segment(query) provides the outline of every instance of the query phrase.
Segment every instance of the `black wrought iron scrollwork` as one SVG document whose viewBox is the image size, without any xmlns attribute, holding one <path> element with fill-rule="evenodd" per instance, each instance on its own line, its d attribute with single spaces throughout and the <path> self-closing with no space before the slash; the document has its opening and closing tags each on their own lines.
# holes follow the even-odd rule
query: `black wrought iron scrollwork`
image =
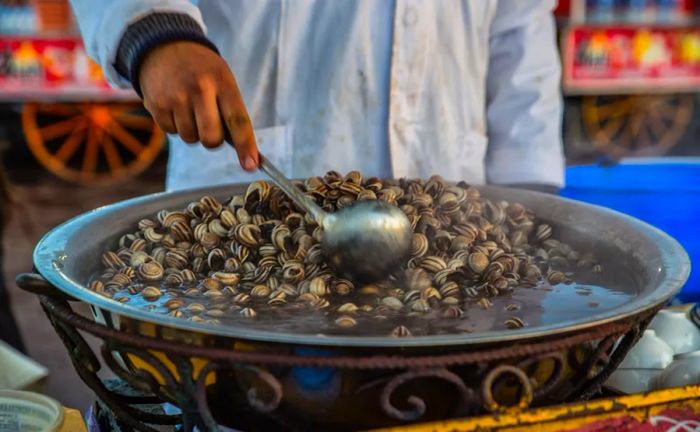
<svg viewBox="0 0 700 432">
<path fill-rule="evenodd" d="M 68 349 L 71 361 L 77 373 L 83 381 L 96 395 L 120 420 L 133 429 L 144 432 L 159 432 L 147 424 L 162 425 L 174 425 L 180 421 L 179 416 L 162 415 L 139 410 L 133 406 L 145 403 L 160 403 L 154 398 L 136 398 L 114 392 L 107 388 L 97 374 L 101 368 L 101 363 L 85 340 L 76 329 L 53 316 L 42 302 L 45 311 L 58 335 Z"/>
<path fill-rule="evenodd" d="M 533 366 L 537 366 L 547 361 L 551 360 L 553 363 L 552 370 L 548 377 L 537 387 L 533 389 L 533 402 L 545 396 L 556 387 L 561 382 L 564 375 L 564 363 L 565 365 L 564 355 L 560 352 L 553 352 L 526 359 L 517 364 L 517 367 L 525 372 L 529 377 L 528 369 Z"/>
<path fill-rule="evenodd" d="M 428 378 L 441 380 L 449 383 L 455 386 L 460 395 L 459 402 L 463 406 L 469 403 L 473 398 L 473 390 L 467 387 L 462 379 L 457 375 L 444 368 L 432 369 L 409 371 L 398 375 L 389 380 L 382 390 L 380 397 L 381 407 L 386 414 L 395 419 L 403 421 L 413 421 L 419 419 L 425 414 L 426 408 L 426 404 L 424 400 L 414 395 L 409 395 L 406 402 L 414 408 L 410 410 L 401 410 L 395 407 L 391 401 L 393 395 L 397 388 L 411 381 L 421 378 Z"/>
<path fill-rule="evenodd" d="M 606 354 L 608 350 L 620 336 L 611 335 L 605 338 L 601 341 L 596 349 L 589 357 L 588 361 L 584 362 L 584 367 L 588 366 L 587 375 L 578 374 L 580 384 L 577 386 L 566 396 L 567 400 L 584 400 L 589 398 L 600 391 L 602 385 L 617 367 L 631 348 L 639 339 L 651 320 L 656 311 L 653 311 L 625 333 L 617 344 L 610 355 Z M 603 356 L 604 367 L 592 374 L 593 368 L 601 359 Z"/>
<path fill-rule="evenodd" d="M 217 431 L 218 427 L 207 398 L 207 377 L 232 372 L 246 378 L 240 385 L 248 405 L 262 416 L 279 416 L 285 396 L 282 383 L 274 370 L 290 367 L 331 367 L 346 373 L 366 374 L 368 382 L 359 381 L 356 394 L 368 390 L 387 418 L 404 422 L 424 419 L 432 410 L 431 399 L 412 394 L 398 400 L 410 382 L 421 379 L 442 381 L 455 388 L 459 397 L 453 414 L 460 415 L 475 410 L 497 412 L 528 407 L 532 401 L 544 401 L 556 390 L 558 401 L 587 398 L 596 392 L 640 336 L 653 314 L 574 333 L 550 340 L 428 355 L 388 355 L 354 354 L 331 356 L 300 356 L 288 353 L 223 349 L 182 343 L 120 331 L 97 323 L 75 313 L 65 297 L 37 277 L 26 276 L 18 280 L 39 295 L 44 310 L 69 353 L 74 366 L 81 378 L 122 423 L 135 430 L 150 432 L 157 431 L 152 425 L 181 425 L 184 431 L 200 430 Z M 132 388 L 143 392 L 138 396 L 123 394 L 104 384 L 97 374 L 104 364 Z M 164 402 L 172 403 L 182 411 L 178 416 L 144 411 L 138 407 L 143 404 L 158 404 Z M 80 333 L 90 333 L 103 341 L 99 358 Z M 514 404 L 506 405 L 500 401 L 502 390 L 519 392 Z M 552 361 L 552 367 L 543 369 L 549 374 L 535 382 L 531 377 L 545 363 Z M 588 344 L 575 361 L 565 355 L 583 344 Z M 193 361 L 196 357 L 205 364 L 201 369 L 195 369 Z"/>
<path fill-rule="evenodd" d="M 482 382 L 481 387 L 481 394 L 483 399 L 484 407 L 491 412 L 501 412 L 513 409 L 520 410 L 527 408 L 533 400 L 533 393 L 532 386 L 528 377 L 521 369 L 515 366 L 505 365 L 499 365 L 490 370 Z M 518 381 L 520 386 L 521 394 L 517 404 L 512 406 L 507 406 L 498 402 L 494 396 L 493 387 L 495 382 L 504 375 L 513 375 Z"/>
<path fill-rule="evenodd" d="M 259 398 L 258 388 L 254 386 L 251 386 L 246 393 L 249 404 L 259 412 L 262 413 L 269 413 L 275 410 L 279 405 L 283 397 L 282 385 L 276 377 L 266 370 L 253 366 L 239 366 L 239 369 L 254 373 L 257 379 L 266 384 L 269 390 L 271 390 L 272 396 L 267 402 Z"/>
<path fill-rule="evenodd" d="M 206 380 L 209 375 L 218 371 L 227 370 L 250 373 L 254 376 L 256 381 L 263 383 L 267 386 L 268 393 L 273 395 L 266 401 L 260 398 L 260 389 L 253 384 L 246 391 L 246 396 L 249 405 L 259 412 L 265 414 L 269 413 L 275 410 L 282 401 L 283 395 L 282 385 L 276 377 L 266 370 L 256 366 L 237 364 L 220 364 L 211 362 L 201 370 L 197 379 L 197 404 L 200 411 L 205 419 L 210 418 L 213 422 L 213 418 L 209 409 L 206 398 Z"/>
</svg>

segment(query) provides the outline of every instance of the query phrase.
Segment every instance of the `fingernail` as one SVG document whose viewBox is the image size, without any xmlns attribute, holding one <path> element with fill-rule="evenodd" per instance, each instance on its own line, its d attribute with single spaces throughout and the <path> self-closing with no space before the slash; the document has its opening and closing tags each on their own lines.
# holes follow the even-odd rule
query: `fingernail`
<svg viewBox="0 0 700 432">
<path fill-rule="evenodd" d="M 256 163 L 254 160 L 251 156 L 247 156 L 244 161 L 244 168 L 249 171 L 254 171 L 257 167 Z"/>
</svg>

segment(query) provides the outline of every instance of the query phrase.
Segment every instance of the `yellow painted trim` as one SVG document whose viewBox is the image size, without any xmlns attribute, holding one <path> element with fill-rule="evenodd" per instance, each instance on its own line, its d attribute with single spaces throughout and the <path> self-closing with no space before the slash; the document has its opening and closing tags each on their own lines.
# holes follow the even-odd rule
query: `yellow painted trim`
<svg viewBox="0 0 700 432">
<path fill-rule="evenodd" d="M 691 386 L 653 391 L 649 393 L 543 408 L 534 409 L 515 414 L 500 415 L 496 414 L 465 419 L 452 420 L 377 430 L 375 432 L 417 432 L 421 431 L 440 432 L 497 431 L 502 432 L 527 431 L 546 432 L 561 431 L 584 426 L 594 422 L 627 414 L 641 421 L 669 408 L 685 407 L 700 413 L 700 385 Z"/>
</svg>

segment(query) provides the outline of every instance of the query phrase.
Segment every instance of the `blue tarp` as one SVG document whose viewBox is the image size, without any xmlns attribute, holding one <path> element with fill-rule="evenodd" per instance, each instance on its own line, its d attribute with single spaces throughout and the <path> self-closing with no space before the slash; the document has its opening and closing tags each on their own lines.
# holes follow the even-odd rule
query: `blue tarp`
<svg viewBox="0 0 700 432">
<path fill-rule="evenodd" d="M 620 163 L 608 166 L 590 165 L 568 167 L 566 175 L 566 187 L 562 192 L 563 196 L 611 208 L 638 218 L 655 226 L 666 232 L 681 243 L 691 257 L 691 268 L 700 269 L 700 158 L 652 158 L 648 159 L 624 160 Z M 691 271 L 690 278 L 678 298 L 684 302 L 700 301 L 700 270 L 695 271 Z"/>
</svg>

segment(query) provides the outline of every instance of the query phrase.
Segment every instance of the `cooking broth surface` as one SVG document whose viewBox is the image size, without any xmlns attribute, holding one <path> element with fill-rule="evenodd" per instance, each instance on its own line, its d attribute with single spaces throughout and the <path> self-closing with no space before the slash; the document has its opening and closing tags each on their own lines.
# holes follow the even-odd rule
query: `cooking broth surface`
<svg viewBox="0 0 700 432">
<path fill-rule="evenodd" d="M 478 333 L 509 329 L 508 320 L 520 319 L 525 327 L 546 326 L 568 321 L 584 319 L 592 315 L 617 308 L 632 299 L 634 295 L 628 292 L 599 285 L 579 283 L 551 285 L 543 282 L 532 288 L 517 288 L 510 294 L 492 298 L 490 307 L 484 308 L 475 301 L 462 304 L 463 316 L 459 318 L 443 318 L 435 311 L 424 314 L 413 314 L 402 311 L 379 319 L 371 313 L 358 312 L 348 315 L 354 318 L 358 324 L 348 328 L 339 327 L 336 323 L 338 313 L 325 310 L 270 308 L 263 304 L 257 307 L 253 300 L 250 305 L 258 312 L 256 318 L 242 317 L 238 310 L 229 311 L 222 317 L 217 318 L 222 326 L 235 326 L 258 330 L 311 335 L 319 334 L 330 335 L 389 336 L 399 325 L 407 328 L 412 336 L 442 334 Z M 114 298 L 129 297 L 127 305 L 157 313 L 165 314 L 169 311 L 164 305 L 171 297 L 168 293 L 155 301 L 148 301 L 138 294 L 119 293 Z M 343 299 L 360 305 L 373 303 L 364 300 L 362 294 L 350 294 Z M 180 297 L 188 304 L 201 302 L 201 300 Z M 200 315 L 207 320 L 206 312 Z"/>
</svg>

